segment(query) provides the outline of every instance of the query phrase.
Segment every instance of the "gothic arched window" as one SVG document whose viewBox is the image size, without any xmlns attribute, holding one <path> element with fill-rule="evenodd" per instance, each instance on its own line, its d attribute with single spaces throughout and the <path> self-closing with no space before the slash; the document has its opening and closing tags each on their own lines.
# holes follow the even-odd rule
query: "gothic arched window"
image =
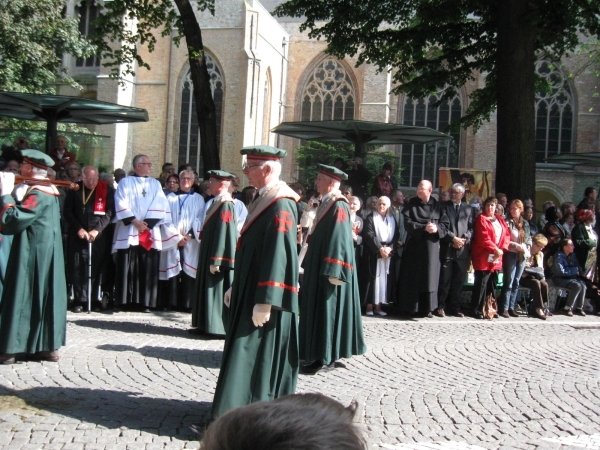
<svg viewBox="0 0 600 450">
<path fill-rule="evenodd" d="M 547 80 L 550 85 L 550 92 L 540 91 L 536 93 L 536 141 L 535 145 L 536 155 L 536 162 L 543 162 L 547 157 L 563 153 L 571 153 L 572 149 L 574 125 L 573 120 L 573 96 L 567 79 L 557 66 L 546 60 L 541 60 L 536 63 L 536 73 Z"/>
<path fill-rule="evenodd" d="M 193 94 L 193 86 L 191 78 L 191 73 L 189 70 L 181 86 L 181 106 L 179 140 L 178 159 L 179 164 L 189 163 L 199 174 L 203 174 L 202 165 L 202 160 L 200 154 L 200 136 L 197 116 L 196 113 L 196 104 Z M 217 143 L 220 144 L 221 121 L 223 106 L 224 84 L 220 69 L 210 55 L 205 54 L 205 58 L 210 80 L 210 86 L 215 105 L 216 113 Z"/>
<path fill-rule="evenodd" d="M 350 77 L 341 63 L 329 57 L 320 62 L 312 71 L 305 86 L 301 99 L 301 121 L 342 120 L 354 119 L 356 94 Z"/>
<path fill-rule="evenodd" d="M 460 118 L 462 109 L 461 100 L 458 94 L 452 99 L 443 101 L 439 106 L 434 106 L 439 100 L 443 93 L 441 90 L 437 95 L 432 95 L 425 99 L 414 99 L 410 97 L 405 97 L 403 108 L 403 124 L 427 127 L 450 134 L 454 138 L 450 141 L 439 141 L 431 144 L 405 145 L 400 145 L 400 155 L 402 186 L 416 187 L 421 180 L 426 179 L 431 181 L 434 187 L 437 186 L 439 167 L 459 167 L 459 153 L 460 131 L 452 131 L 448 133 L 445 129 L 450 123 Z"/>
<path fill-rule="evenodd" d="M 100 9 L 94 0 L 82 0 L 80 4 L 75 9 L 75 14 L 79 16 L 79 30 L 82 36 L 89 36 L 95 33 L 95 29 L 94 20 L 98 18 Z M 100 53 L 86 58 L 76 58 L 76 67 L 100 67 Z"/>
</svg>

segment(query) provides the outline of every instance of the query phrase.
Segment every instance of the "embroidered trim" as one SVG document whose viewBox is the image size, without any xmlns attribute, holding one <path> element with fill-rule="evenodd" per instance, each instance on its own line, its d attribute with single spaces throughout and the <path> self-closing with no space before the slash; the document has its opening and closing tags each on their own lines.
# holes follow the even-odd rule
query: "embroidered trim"
<svg viewBox="0 0 600 450">
<path fill-rule="evenodd" d="M 225 261 L 235 263 L 235 259 L 225 258 L 224 257 L 212 256 L 211 259 L 214 260 Z"/>
<path fill-rule="evenodd" d="M 163 270 L 159 270 L 159 272 L 164 273 L 165 273 L 170 270 L 179 266 L 179 262 L 178 260 L 177 264 L 174 265 Z"/>
<path fill-rule="evenodd" d="M 6 204 L 0 212 L 0 219 L 8 209 L 15 206 L 15 204 L 9 203 L 10 204 Z M 0 233 L 2 230 L 2 224 L 0 220 Z"/>
<path fill-rule="evenodd" d="M 340 265 L 344 267 L 346 267 L 352 270 L 353 270 L 353 266 L 343 261 L 331 258 L 326 257 L 325 259 L 324 257 L 324 261 L 327 262 Z"/>
<path fill-rule="evenodd" d="M 299 289 L 295 287 L 287 285 L 286 284 L 274 281 L 264 281 L 262 282 L 258 282 L 258 287 L 278 287 L 280 288 L 289 290 L 295 293 L 299 293 Z"/>
<path fill-rule="evenodd" d="M 184 265 L 194 270 L 195 271 L 197 271 L 197 267 L 195 267 L 185 262 L 184 261 Z"/>
</svg>

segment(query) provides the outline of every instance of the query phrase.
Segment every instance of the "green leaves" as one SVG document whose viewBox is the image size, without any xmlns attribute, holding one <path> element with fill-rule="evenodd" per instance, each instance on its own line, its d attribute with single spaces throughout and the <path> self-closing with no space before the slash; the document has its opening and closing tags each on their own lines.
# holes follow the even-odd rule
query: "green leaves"
<svg viewBox="0 0 600 450">
<path fill-rule="evenodd" d="M 111 77 L 121 79 L 129 75 L 135 75 L 135 65 L 149 69 L 151 68 L 138 51 L 138 45 L 145 45 L 149 53 L 153 51 L 159 37 L 164 37 L 174 34 L 174 44 L 178 45 L 183 35 L 183 29 L 180 13 L 171 0 L 113 0 L 105 3 L 105 8 L 99 18 L 95 21 L 96 31 L 92 38 L 94 43 L 100 49 L 105 66 L 111 68 Z M 198 11 L 208 10 L 214 15 L 214 0 L 199 0 L 195 2 Z M 190 4 L 190 0 L 183 0 L 182 3 Z"/>
<path fill-rule="evenodd" d="M 53 91 L 51 84 L 58 82 L 67 83 L 77 87 L 76 82 L 65 73 L 61 66 L 63 53 L 69 53 L 77 57 L 86 57 L 94 54 L 94 48 L 79 32 L 77 18 L 69 19 L 63 18 L 64 0 L 0 0 L 0 89 L 25 92 L 43 93 Z"/>
<path fill-rule="evenodd" d="M 463 126 L 479 126 L 488 119 L 496 107 L 496 66 L 498 46 L 497 38 L 498 20 L 495 1 L 472 0 L 336 0 L 325 2 L 309 0 L 290 0 L 274 9 L 278 16 L 306 17 L 301 29 L 308 29 L 312 38 L 324 38 L 328 44 L 327 51 L 337 57 L 357 56 L 359 65 L 366 62 L 376 65 L 380 71 L 392 69 L 396 93 L 405 92 L 415 98 L 425 97 L 447 85 L 459 88 L 474 78 L 474 73 L 486 73 L 486 86 L 473 92 L 467 114 L 460 120 Z M 557 59 L 575 48 L 582 35 L 600 35 L 600 3 L 596 0 L 531 0 L 530 13 L 523 25 L 536 28 L 536 52 Z M 450 88 L 446 94 L 451 97 L 454 93 Z"/>
</svg>

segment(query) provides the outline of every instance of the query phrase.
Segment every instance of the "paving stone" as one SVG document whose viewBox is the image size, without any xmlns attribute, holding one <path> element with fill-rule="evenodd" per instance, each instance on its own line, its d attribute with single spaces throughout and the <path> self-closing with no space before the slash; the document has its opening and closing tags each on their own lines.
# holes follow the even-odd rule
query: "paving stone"
<svg viewBox="0 0 600 450">
<path fill-rule="evenodd" d="M 404 321 L 393 318 L 364 318 L 364 332 L 369 350 L 365 355 L 345 360 L 347 368 L 320 373 L 313 377 L 299 376 L 298 392 L 323 392 L 348 405 L 353 399 L 359 401 L 358 421 L 371 447 L 381 445 L 410 449 L 420 448 L 470 450 L 510 448 L 528 450 L 583 448 L 600 450 L 600 396 L 599 329 L 574 329 L 569 323 L 600 324 L 600 317 L 571 318 L 555 316 L 544 322 L 524 318 L 487 322 L 435 318 Z M 200 444 L 187 426 L 205 420 L 209 415 L 224 342 L 192 338 L 186 331 L 190 322 L 189 315 L 177 313 L 141 315 L 129 314 L 77 316 L 68 314 L 68 345 L 62 349 L 59 363 L 28 363 L 0 368 L 0 395 L 17 396 L 23 405 L 0 411 L 0 447 L 7 448 L 121 449 L 198 448 Z"/>
</svg>

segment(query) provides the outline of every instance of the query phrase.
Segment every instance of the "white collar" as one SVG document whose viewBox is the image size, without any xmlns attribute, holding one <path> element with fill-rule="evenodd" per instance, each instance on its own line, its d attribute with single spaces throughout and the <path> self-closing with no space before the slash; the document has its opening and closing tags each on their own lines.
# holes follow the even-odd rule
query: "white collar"
<svg viewBox="0 0 600 450">
<path fill-rule="evenodd" d="M 277 182 L 277 180 L 266 185 L 259 189 L 258 194 L 259 195 L 261 195 L 266 189 L 271 187 L 275 185 Z"/>
</svg>

